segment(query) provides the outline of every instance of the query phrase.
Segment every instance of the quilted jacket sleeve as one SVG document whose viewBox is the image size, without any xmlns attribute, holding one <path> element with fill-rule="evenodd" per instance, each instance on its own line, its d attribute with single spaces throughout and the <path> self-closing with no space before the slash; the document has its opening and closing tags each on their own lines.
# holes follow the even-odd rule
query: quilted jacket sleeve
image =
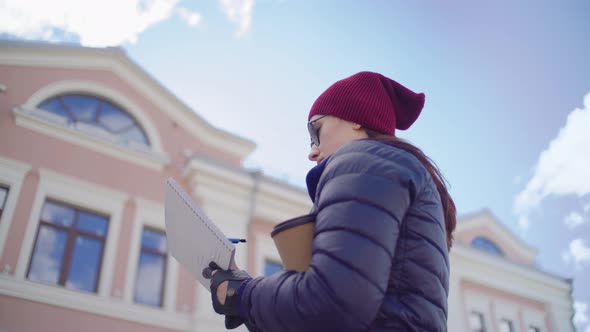
<svg viewBox="0 0 590 332">
<path fill-rule="evenodd" d="M 393 257 L 403 218 L 415 195 L 418 179 L 414 160 L 402 154 L 385 159 L 366 147 L 359 149 L 356 142 L 336 152 L 328 161 L 318 185 L 315 203 L 317 215 L 311 264 L 307 272 L 299 273 L 290 271 L 252 280 L 242 294 L 242 305 L 249 322 L 264 331 L 288 331 L 297 332 L 328 331 L 365 331 L 376 317 L 386 292 Z"/>
</svg>

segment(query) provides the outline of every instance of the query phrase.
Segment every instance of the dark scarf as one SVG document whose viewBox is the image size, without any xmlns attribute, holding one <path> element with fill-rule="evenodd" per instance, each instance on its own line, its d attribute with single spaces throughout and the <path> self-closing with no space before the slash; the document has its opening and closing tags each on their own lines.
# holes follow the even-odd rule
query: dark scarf
<svg viewBox="0 0 590 332">
<path fill-rule="evenodd" d="M 318 183 L 325 168 L 327 159 L 319 164 L 313 167 L 308 173 L 306 177 L 306 181 L 308 193 L 313 203 L 315 203 L 316 193 Z"/>
</svg>

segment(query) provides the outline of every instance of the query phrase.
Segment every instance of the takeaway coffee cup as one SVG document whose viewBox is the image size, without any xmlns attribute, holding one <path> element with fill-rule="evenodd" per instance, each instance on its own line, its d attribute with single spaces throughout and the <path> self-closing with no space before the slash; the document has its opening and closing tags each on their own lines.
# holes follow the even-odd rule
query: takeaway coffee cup
<svg viewBox="0 0 590 332">
<path fill-rule="evenodd" d="M 287 220 L 276 225 L 271 233 L 271 236 L 279 253 L 285 269 L 301 272 L 307 270 L 311 259 L 312 244 L 315 222 L 315 215 L 305 215 L 299 217 Z"/>
</svg>

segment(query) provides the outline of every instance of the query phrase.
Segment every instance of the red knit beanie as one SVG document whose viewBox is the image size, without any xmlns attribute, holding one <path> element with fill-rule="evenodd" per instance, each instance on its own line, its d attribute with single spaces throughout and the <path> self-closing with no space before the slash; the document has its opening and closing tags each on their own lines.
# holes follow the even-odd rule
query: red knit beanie
<svg viewBox="0 0 590 332">
<path fill-rule="evenodd" d="M 315 114 L 330 115 L 359 124 L 367 128 L 383 133 L 394 135 L 396 129 L 404 130 L 409 128 L 418 117 L 424 105 L 425 97 L 423 93 L 417 94 L 395 81 L 377 73 L 364 71 L 336 82 L 318 97 L 312 106 L 308 118 L 308 122 Z"/>
</svg>

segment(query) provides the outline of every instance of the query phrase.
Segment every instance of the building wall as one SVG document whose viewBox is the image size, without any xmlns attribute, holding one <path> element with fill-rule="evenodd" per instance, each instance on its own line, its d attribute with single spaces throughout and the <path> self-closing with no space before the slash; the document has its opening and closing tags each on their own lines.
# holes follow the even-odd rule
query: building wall
<svg viewBox="0 0 590 332">
<path fill-rule="evenodd" d="M 4 85 L 9 88 L 0 99 L 0 162 L 5 176 L 0 175 L 0 182 L 10 185 L 9 202 L 0 224 L 1 230 L 0 264 L 8 293 L 14 293 L 16 288 L 28 287 L 29 298 L 45 297 L 45 304 L 19 301 L 20 308 L 32 308 L 36 311 L 53 310 L 55 304 L 71 307 L 84 307 L 99 315 L 104 313 L 125 319 L 106 306 L 103 310 L 95 308 L 97 300 L 109 304 L 126 304 L 126 310 L 135 312 L 135 321 L 140 322 L 154 310 L 133 304 L 132 298 L 137 264 L 141 230 L 144 225 L 164 230 L 163 216 L 164 187 L 165 179 L 171 176 L 179 180 L 188 190 L 189 184 L 183 180 L 182 168 L 188 159 L 187 154 L 204 154 L 239 168 L 240 161 L 234 156 L 201 143 L 115 75 L 105 71 L 0 65 L 0 76 Z M 110 218 L 97 295 L 77 294 L 55 286 L 33 285 L 26 278 L 43 203 L 48 198 L 57 199 L 79 207 L 107 214 Z M 136 117 L 146 129 L 154 145 L 153 155 L 162 155 L 168 158 L 136 158 L 132 160 L 111 151 L 115 149 L 97 140 L 82 144 L 60 135 L 60 128 L 50 126 L 32 129 L 19 123 L 13 109 L 29 104 L 31 99 L 41 100 L 53 94 L 43 92 L 54 90 L 55 86 L 67 87 L 57 91 L 93 93 L 107 98 L 128 110 L 133 109 Z M 196 287 L 192 276 L 172 259 L 168 259 L 167 280 L 163 310 L 157 310 L 155 317 L 169 323 L 155 325 L 179 328 L 189 327 L 195 307 Z M 8 304 L 14 297 L 3 298 L 0 311 L 7 312 Z M 7 316 L 4 322 L 19 321 L 18 316 Z M 67 304 L 69 296 L 76 299 L 72 304 Z"/>
<path fill-rule="evenodd" d="M 169 177 L 175 177 L 227 235 L 248 238 L 247 244 L 238 244 L 237 263 L 255 276 L 262 275 L 267 261 L 278 262 L 280 258 L 270 236 L 273 226 L 280 222 L 306 213 L 312 205 L 303 190 L 241 167 L 241 155 L 236 150 L 236 139 L 208 128 L 221 142 L 206 141 L 186 128 L 203 128 L 197 118 L 194 125 L 179 122 L 172 114 L 177 110 L 163 109 L 160 105 L 177 105 L 159 94 L 148 96 L 127 78 L 108 70 L 79 65 L 68 70 L 64 64 L 4 65 L 0 60 L 0 82 L 9 89 L 0 94 L 0 183 L 11 188 L 0 221 L 0 330 L 14 332 L 38 330 L 87 330 L 172 331 L 224 331 L 223 320 L 211 308 L 209 293 L 196 283 L 190 273 L 168 256 L 163 308 L 154 308 L 134 303 L 133 298 L 143 226 L 164 230 L 164 182 Z M 531 249 L 519 244 L 513 238 L 483 224 L 458 229 L 457 242 L 451 253 L 451 273 L 449 303 L 449 331 L 468 331 L 468 314 L 475 309 L 485 314 L 487 331 L 496 331 L 499 318 L 509 318 L 517 323 L 517 331 L 525 331 L 530 323 L 548 332 L 573 332 L 571 285 L 562 279 L 542 273 L 534 267 Z M 43 203 L 48 198 L 56 199 L 84 208 L 109 215 L 109 226 L 97 293 L 84 293 L 57 286 L 32 282 L 26 279 Z M 39 118 L 34 106 L 47 97 L 63 91 L 94 93 L 105 97 L 129 111 L 144 127 L 153 145 L 146 150 L 112 144 L 84 128 L 61 127 Z M 483 235 L 503 246 L 507 257 L 495 257 L 468 246 L 475 235 Z"/>
</svg>

